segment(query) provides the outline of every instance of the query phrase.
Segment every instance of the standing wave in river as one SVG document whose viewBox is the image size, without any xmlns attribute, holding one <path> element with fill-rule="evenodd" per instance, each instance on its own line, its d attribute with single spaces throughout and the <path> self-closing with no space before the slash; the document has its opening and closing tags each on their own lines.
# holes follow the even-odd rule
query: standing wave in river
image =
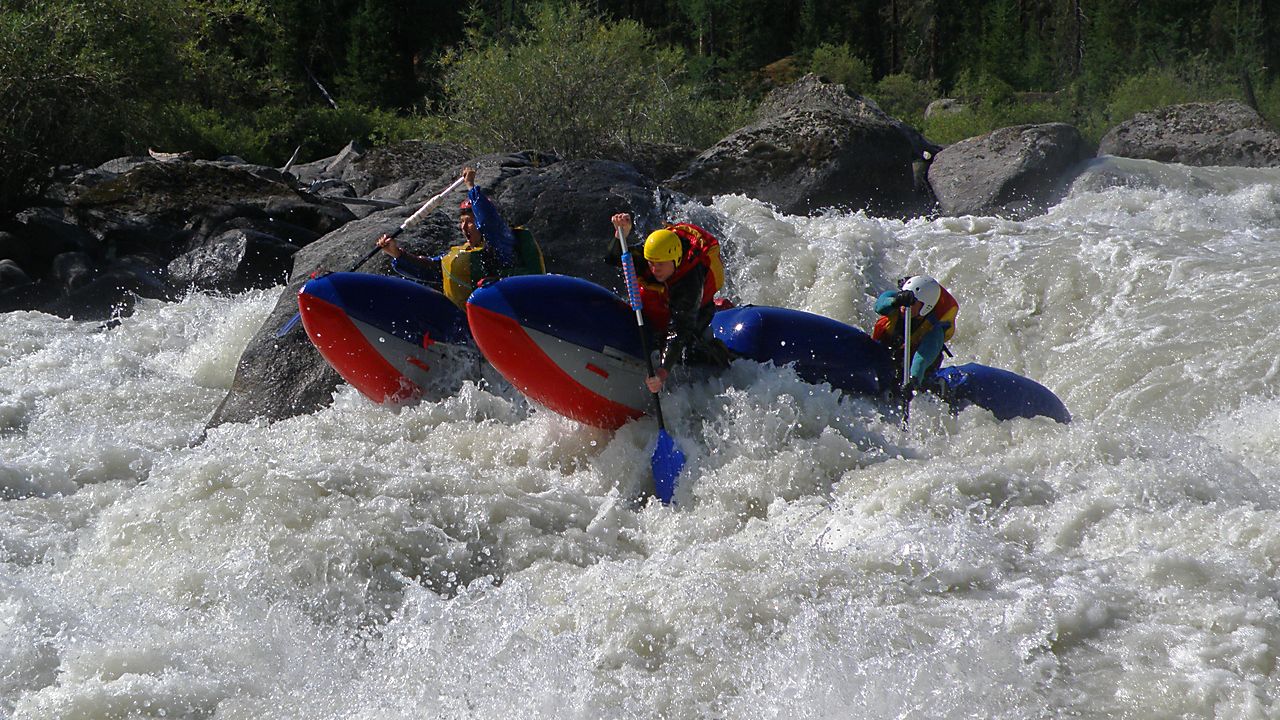
<svg viewBox="0 0 1280 720">
<path fill-rule="evenodd" d="M 838 212 L 808 218 L 784 216 L 747 197 L 718 197 L 731 289 L 741 300 L 797 308 L 867 328 L 875 294 L 908 271 L 935 274 L 960 300 L 955 357 L 1011 369 L 1053 389 L 1075 416 L 1068 426 L 1044 418 L 999 422 L 979 407 L 952 414 L 928 397 L 916 401 L 907 431 L 874 402 L 803 383 L 791 371 L 738 361 L 724 376 L 687 383 L 663 399 L 669 425 L 688 455 L 683 505 L 629 510 L 625 499 L 647 481 L 650 418 L 606 434 L 534 408 L 501 384 L 467 384 L 455 397 L 396 410 L 374 405 L 344 385 L 330 408 L 282 422 L 223 425 L 195 442 L 232 379 L 238 354 L 270 310 L 275 292 L 145 303 L 114 329 L 32 313 L 5 314 L 0 335 L 0 715 L 21 718 L 123 717 L 292 718 L 690 717 L 787 718 L 1271 717 L 1280 712 L 1280 398 L 1280 338 L 1273 315 L 1280 302 L 1280 170 L 1198 169 L 1110 159 L 1096 164 L 1048 214 L 1018 223 L 984 216 L 900 222 Z"/>
</svg>

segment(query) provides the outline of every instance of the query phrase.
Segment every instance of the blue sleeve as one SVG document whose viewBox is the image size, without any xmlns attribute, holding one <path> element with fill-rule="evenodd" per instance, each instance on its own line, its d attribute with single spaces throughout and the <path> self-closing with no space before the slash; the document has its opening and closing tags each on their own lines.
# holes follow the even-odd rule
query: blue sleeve
<svg viewBox="0 0 1280 720">
<path fill-rule="evenodd" d="M 476 221 L 477 227 L 484 239 L 487 246 L 494 250 L 502 264 L 508 266 L 514 264 L 515 256 L 515 241 L 513 233 L 496 208 L 477 185 L 469 190 L 468 195 Z"/>
<path fill-rule="evenodd" d="M 400 257 L 392 259 L 392 268 L 403 277 L 423 283 L 432 284 L 437 284 L 441 282 L 441 270 L 439 264 L 440 256 L 434 257 L 413 256 L 403 253 Z"/>
<path fill-rule="evenodd" d="M 912 360 L 910 372 L 913 382 L 919 385 L 923 383 L 925 373 L 941 353 L 945 339 L 945 326 L 935 326 L 923 337 L 916 347 L 916 351 Z"/>
<path fill-rule="evenodd" d="M 878 296 L 875 305 L 875 312 L 880 315 L 884 316 L 888 316 L 901 313 L 893 304 L 897 290 L 890 290 L 882 293 Z"/>
</svg>

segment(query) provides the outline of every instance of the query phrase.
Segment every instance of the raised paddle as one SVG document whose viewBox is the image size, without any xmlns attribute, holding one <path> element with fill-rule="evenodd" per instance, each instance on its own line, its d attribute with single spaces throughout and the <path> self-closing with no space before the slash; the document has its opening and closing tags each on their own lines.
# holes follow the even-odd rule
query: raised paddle
<svg viewBox="0 0 1280 720">
<path fill-rule="evenodd" d="M 405 229 L 418 222 L 442 203 L 446 195 L 455 189 L 464 181 L 464 177 L 460 176 L 445 189 L 425 202 L 420 208 L 402 222 L 396 229 L 389 233 L 389 237 L 393 239 L 399 236 Z M 297 313 L 277 331 L 276 338 L 284 337 L 298 324 L 301 318 L 301 313 Z M 376 246 L 345 272 L 353 272 L 363 265 L 382 249 Z"/>
<path fill-rule="evenodd" d="M 652 393 L 659 431 L 651 460 L 655 495 L 665 504 L 670 504 L 675 492 L 677 480 L 685 464 L 685 456 L 666 429 L 658 393 Z M 642 350 L 648 369 L 648 378 L 656 375 L 648 346 L 638 280 L 633 260 L 620 228 L 616 228 L 616 233 L 622 252 L 621 260 L 629 303 L 635 312 Z"/>
</svg>

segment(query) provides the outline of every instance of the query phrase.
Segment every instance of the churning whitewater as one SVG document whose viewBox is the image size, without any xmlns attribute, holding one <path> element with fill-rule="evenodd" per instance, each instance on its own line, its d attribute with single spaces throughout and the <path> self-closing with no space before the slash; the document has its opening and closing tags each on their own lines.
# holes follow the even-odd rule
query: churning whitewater
<svg viewBox="0 0 1280 720">
<path fill-rule="evenodd" d="M 847 213 L 791 218 L 746 197 L 717 198 L 732 295 L 741 301 L 798 308 L 869 329 L 875 295 L 905 273 L 933 273 L 961 302 L 952 362 L 976 361 L 1027 375 L 1059 394 L 1075 418 L 1069 426 L 1043 418 L 1000 422 L 976 406 L 954 415 L 929 397 L 916 400 L 905 432 L 889 407 L 800 382 L 791 371 L 739 361 L 721 378 L 688 378 L 662 402 L 669 427 L 689 458 L 675 508 L 627 504 L 648 480 L 652 418 L 606 434 L 537 409 L 499 382 L 466 385 L 454 398 L 397 410 L 375 405 L 344 385 L 329 409 L 285 421 L 202 428 L 231 383 L 237 359 L 280 291 L 146 303 L 114 328 L 28 312 L 3 315 L 0 338 L 0 716 L 18 718 L 798 718 L 1266 718 L 1280 716 L 1280 330 L 1280 170 L 1196 168 L 1112 159 L 1095 164 L 1047 214 L 1022 222 L 976 217 L 900 222 Z"/>
</svg>

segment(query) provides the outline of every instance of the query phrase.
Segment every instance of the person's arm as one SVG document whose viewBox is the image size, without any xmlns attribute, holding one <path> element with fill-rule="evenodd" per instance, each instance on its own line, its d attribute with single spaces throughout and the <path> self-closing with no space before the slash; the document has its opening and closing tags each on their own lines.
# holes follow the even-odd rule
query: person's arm
<svg viewBox="0 0 1280 720">
<path fill-rule="evenodd" d="M 617 231 L 621 230 L 638 272 L 638 277 L 644 277 L 647 266 L 643 259 L 642 244 L 634 245 L 629 240 L 634 228 L 630 215 L 626 213 L 616 213 L 611 218 L 611 223 L 615 229 L 615 233 L 607 244 L 608 249 L 603 258 L 604 263 L 616 267 L 621 267 L 622 250 L 617 240 Z"/>
<path fill-rule="evenodd" d="M 661 355 L 661 366 L 669 371 L 683 354 L 686 349 L 696 342 L 701 331 L 699 316 L 702 304 L 702 297 L 707 270 L 705 266 L 699 265 L 693 268 L 676 283 L 668 288 L 668 302 L 670 310 L 670 316 L 667 335 Z"/>
<path fill-rule="evenodd" d="M 912 305 L 915 301 L 915 297 L 910 291 L 902 290 L 890 290 L 882 293 L 878 296 L 875 305 L 875 312 L 880 315 L 885 316 L 900 314 L 898 308 Z"/>
<path fill-rule="evenodd" d="M 476 225 L 484 239 L 486 246 L 492 248 L 500 263 L 505 266 L 513 265 L 515 258 L 515 242 L 513 233 L 496 208 L 479 187 L 472 185 L 467 194 L 475 217 Z"/>
<path fill-rule="evenodd" d="M 392 267 L 397 273 L 406 278 L 427 284 L 438 285 L 442 282 L 442 272 L 440 264 L 440 257 L 432 257 L 413 255 L 402 252 L 398 257 L 392 258 Z"/>
<path fill-rule="evenodd" d="M 404 251 L 390 234 L 384 234 L 377 239 L 376 244 L 381 250 L 392 258 L 391 264 L 394 271 L 402 276 L 422 283 L 439 285 L 442 281 L 442 273 L 439 263 L 442 256 L 430 257 L 412 254 Z"/>
<path fill-rule="evenodd" d="M 923 384 L 925 374 L 928 369 L 936 360 L 942 351 L 945 339 L 946 323 L 941 323 L 931 328 L 929 332 L 925 335 L 917 345 L 911 364 L 910 373 L 912 381 L 915 385 L 919 386 Z"/>
</svg>

